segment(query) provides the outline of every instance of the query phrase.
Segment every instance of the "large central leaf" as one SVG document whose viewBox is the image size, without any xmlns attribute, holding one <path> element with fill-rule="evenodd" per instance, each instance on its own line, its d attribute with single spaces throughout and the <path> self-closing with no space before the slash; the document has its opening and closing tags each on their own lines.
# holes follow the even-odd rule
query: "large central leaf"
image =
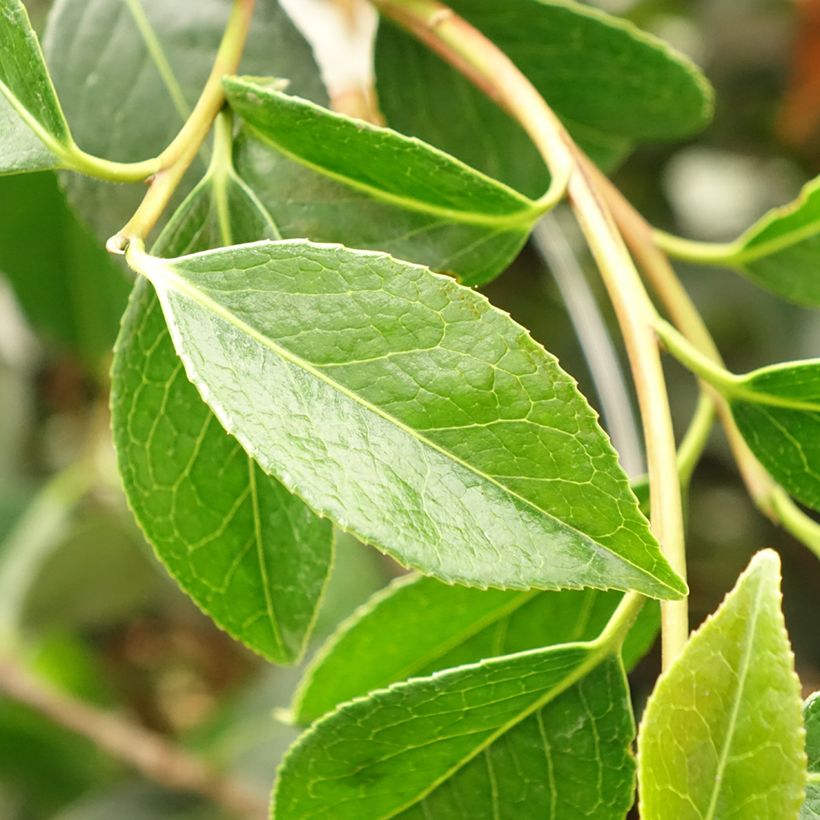
<svg viewBox="0 0 820 820">
<path fill-rule="evenodd" d="M 336 522 L 410 566 L 449 581 L 481 586 L 554 588 L 588 586 L 639 590 L 652 597 L 677 598 L 687 589 L 662 556 L 593 411 L 555 360 L 519 326 L 475 292 L 429 270 L 377 254 L 303 242 L 264 242 L 164 261 L 134 252 L 130 262 L 152 280 L 189 375 L 221 421 L 268 472 Z"/>
</svg>

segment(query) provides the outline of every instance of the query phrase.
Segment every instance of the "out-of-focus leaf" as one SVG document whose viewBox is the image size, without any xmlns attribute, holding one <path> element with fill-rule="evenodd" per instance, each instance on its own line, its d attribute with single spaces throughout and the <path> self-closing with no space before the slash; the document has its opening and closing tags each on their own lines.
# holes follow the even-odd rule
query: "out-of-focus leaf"
<svg viewBox="0 0 820 820">
<path fill-rule="evenodd" d="M 44 173 L 0 178 L 0 271 L 9 278 L 21 305 L 32 324 L 50 340 L 79 354 L 88 365 L 97 366 L 101 358 L 110 352 L 128 296 L 129 284 L 124 273 L 95 242 L 68 209 L 53 173 Z"/>
<path fill-rule="evenodd" d="M 659 40 L 614 17 L 568 0 L 508 0 L 501 5 L 493 0 L 458 0 L 448 4 L 502 48 L 532 81 L 590 155 L 606 169 L 625 155 L 632 139 L 654 139 L 684 136 L 703 127 L 711 116 L 712 94 L 707 82 L 693 64 Z M 381 105 L 389 124 L 406 133 L 418 136 L 533 197 L 543 194 L 549 181 L 544 165 L 523 131 L 481 93 L 431 51 L 387 19 L 381 22 L 377 43 L 376 74 Z"/>
</svg>

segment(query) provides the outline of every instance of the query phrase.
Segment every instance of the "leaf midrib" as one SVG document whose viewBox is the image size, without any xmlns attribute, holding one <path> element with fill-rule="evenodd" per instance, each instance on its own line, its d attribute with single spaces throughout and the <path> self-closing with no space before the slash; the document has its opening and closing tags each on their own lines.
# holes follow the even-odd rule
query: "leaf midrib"
<svg viewBox="0 0 820 820">
<path fill-rule="evenodd" d="M 450 459 L 478 477 L 496 486 L 511 497 L 575 534 L 583 540 L 605 551 L 659 585 L 673 592 L 677 591 L 661 579 L 614 550 L 600 543 L 592 537 L 520 495 L 494 478 L 482 472 L 378 407 L 366 401 L 343 385 L 336 383 L 315 366 L 278 344 L 247 324 L 176 272 L 166 261 L 140 253 L 135 260 L 136 269 L 152 280 L 159 289 L 169 285 L 178 292 L 208 310 L 290 363 L 302 369 L 364 408 L 399 428 L 410 436 L 424 443 L 432 449 Z M 245 247 L 267 243 L 251 243 Z"/>
<path fill-rule="evenodd" d="M 756 637 L 757 622 L 760 614 L 762 597 L 765 591 L 765 585 L 759 580 L 755 598 L 750 614 L 746 620 L 747 629 L 745 633 L 746 641 L 743 651 L 738 677 L 737 695 L 734 701 L 724 744 L 720 754 L 709 805 L 703 820 L 714 820 L 717 803 L 721 793 L 723 776 L 728 763 L 729 754 L 732 746 L 737 725 L 741 702 L 743 697 L 751 661 L 753 645 Z"/>
</svg>

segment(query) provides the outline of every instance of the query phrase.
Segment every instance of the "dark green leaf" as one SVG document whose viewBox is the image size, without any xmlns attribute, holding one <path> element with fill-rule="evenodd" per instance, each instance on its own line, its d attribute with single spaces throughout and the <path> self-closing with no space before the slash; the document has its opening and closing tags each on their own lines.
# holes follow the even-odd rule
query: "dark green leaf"
<svg viewBox="0 0 820 820">
<path fill-rule="evenodd" d="M 299 658 L 311 631 L 329 570 L 332 552 L 332 525 L 319 519 L 274 479 L 268 477 L 223 429 L 187 379 L 167 331 L 156 296 L 145 279 L 136 285 L 122 328 L 113 369 L 112 408 L 114 435 L 124 487 L 135 515 L 166 567 L 195 602 L 229 633 L 273 662 L 289 663 Z M 169 223 L 158 242 L 157 253 L 187 253 L 227 242 L 276 236 L 275 227 L 250 191 L 216 155 L 214 165 Z"/>
<path fill-rule="evenodd" d="M 459 275 L 465 283 L 485 282 L 505 269 L 520 249 L 544 208 L 423 142 L 337 114 L 248 79 L 230 78 L 224 82 L 230 103 L 249 126 L 251 135 L 284 157 L 285 162 L 252 145 L 238 160 L 242 174 L 260 188 L 276 219 L 289 227 L 289 231 L 319 241 L 342 241 L 348 245 L 382 250 Z M 294 159 L 304 168 L 291 168 Z"/>
<path fill-rule="evenodd" d="M 314 725 L 289 752 L 282 765 L 274 792 L 274 813 L 279 820 L 331 816 L 343 819 L 486 817 L 594 817 L 601 820 L 623 820 L 633 800 L 634 765 L 630 751 L 634 730 L 625 678 L 619 661 L 585 645 L 572 645 L 509 656 L 406 682 L 347 704 Z"/>
<path fill-rule="evenodd" d="M 757 554 L 717 612 L 692 636 L 682 654 L 659 681 L 647 705 L 639 734 L 639 772 L 641 816 L 644 820 L 696 820 L 738 817 L 760 820 L 783 820 L 796 817 L 803 797 L 806 763 L 803 749 L 800 689 L 780 607 L 779 562 L 777 554 L 769 550 Z"/>
<path fill-rule="evenodd" d="M 806 734 L 806 749 L 808 760 L 808 780 L 805 799 L 800 814 L 800 820 L 820 820 L 820 693 L 814 693 L 805 703 L 803 712 Z"/>
<path fill-rule="evenodd" d="M 25 7 L 20 0 L 1 0 L 0 5 L 0 174 L 15 173 L 56 168 L 61 164 L 60 154 L 72 147 L 72 139 L 43 58 L 39 42 L 31 27 Z"/>
<path fill-rule="evenodd" d="M 109 354 L 116 335 L 119 321 L 126 304 L 130 285 L 124 273 L 85 231 L 67 207 L 54 174 L 42 173 L 0 178 L 0 199 L 3 215 L 0 221 L 0 271 L 8 277 L 20 303 L 33 326 L 52 342 L 77 352 L 89 366 L 97 367 L 102 357 Z"/>
<path fill-rule="evenodd" d="M 807 361 L 764 368 L 735 379 L 730 385 L 728 396 L 733 415 L 742 434 L 759 460 L 781 485 L 796 498 L 816 510 L 820 510 L 820 361 Z"/>
<path fill-rule="evenodd" d="M 679 137 L 701 128 L 711 116 L 711 89 L 695 67 L 660 41 L 615 18 L 576 3 L 539 0 L 458 0 L 449 4 L 498 44 L 536 85 L 582 146 L 605 168 L 624 155 L 631 139 Z M 419 136 L 533 197 L 545 192 L 548 178 L 542 162 L 521 129 L 435 54 L 385 19 L 377 39 L 376 74 L 381 103 L 389 124 L 403 132 Z"/>
<path fill-rule="evenodd" d="M 226 429 L 235 435 L 263 468 L 341 526 L 407 564 L 447 581 L 482 586 L 522 588 L 595 587 L 637 589 L 655 597 L 679 597 L 686 588 L 663 558 L 594 413 L 555 360 L 505 314 L 492 308 L 483 296 L 449 279 L 381 254 L 293 241 L 240 246 L 163 262 L 134 250 L 129 261 L 153 281 L 185 368 Z"/>
<path fill-rule="evenodd" d="M 411 576 L 400 579 L 359 609 L 339 630 L 313 660 L 294 699 L 293 716 L 298 723 L 310 723 L 339 704 L 401 680 L 489 658 L 562 643 L 593 640 L 600 634 L 622 597 L 619 593 L 589 590 L 553 592 L 512 592 L 447 586 L 429 578 Z M 623 649 L 623 658 L 628 670 L 643 655 L 657 634 L 658 608 L 654 602 L 645 606 Z"/>
<path fill-rule="evenodd" d="M 231 6 L 230 0 L 198 0 L 194 3 L 176 3 L 163 0 L 95 0 L 93 11 L 86 0 L 57 0 L 50 17 L 44 45 L 67 116 L 78 142 L 91 153 L 117 161 L 141 161 L 159 153 L 177 133 L 207 79 Z M 253 74 L 274 74 L 289 78 L 294 92 L 321 102 L 326 98 L 310 49 L 275 0 L 258 0 L 241 68 Z M 114 185 L 73 174 L 65 179 L 71 203 L 103 242 L 126 222 L 144 193 L 142 186 Z M 204 170 L 205 160 L 195 165 L 177 201 L 190 189 Z"/>
</svg>

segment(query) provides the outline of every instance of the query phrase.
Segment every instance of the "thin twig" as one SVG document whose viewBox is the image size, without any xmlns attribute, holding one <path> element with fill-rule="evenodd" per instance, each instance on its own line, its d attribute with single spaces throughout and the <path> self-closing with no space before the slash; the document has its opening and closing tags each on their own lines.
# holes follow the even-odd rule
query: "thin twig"
<svg viewBox="0 0 820 820">
<path fill-rule="evenodd" d="M 46 716 L 57 724 L 86 738 L 112 756 L 168 789 L 192 792 L 206 798 L 238 817 L 260 819 L 268 816 L 266 803 L 248 787 L 224 776 L 160 735 L 54 689 L 37 679 L 14 660 L 7 657 L 0 660 L 0 692 Z"/>
</svg>

